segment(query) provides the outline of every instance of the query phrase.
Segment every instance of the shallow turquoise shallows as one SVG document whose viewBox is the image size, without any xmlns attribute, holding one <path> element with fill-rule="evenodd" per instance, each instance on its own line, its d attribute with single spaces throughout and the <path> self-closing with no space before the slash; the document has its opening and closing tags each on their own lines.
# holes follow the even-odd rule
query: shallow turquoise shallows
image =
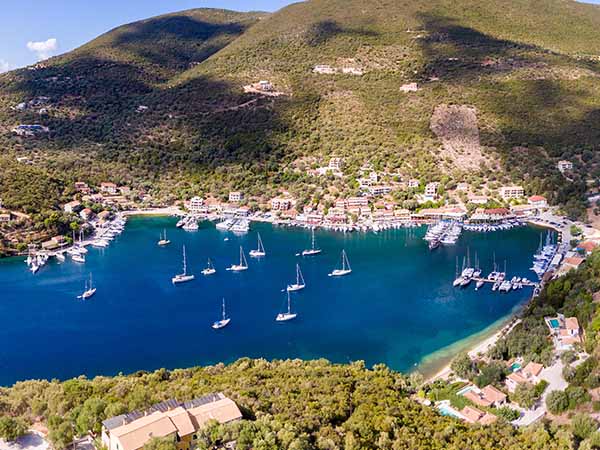
<svg viewBox="0 0 600 450">
<path fill-rule="evenodd" d="M 463 233 L 457 245 L 429 252 L 422 237 L 426 229 L 344 234 L 316 231 L 316 239 L 324 254 L 309 258 L 295 257 L 296 253 L 310 246 L 310 231 L 254 223 L 251 232 L 241 237 L 216 230 L 213 225 L 205 222 L 197 233 L 175 229 L 173 218 L 131 218 L 124 233 L 104 250 L 90 248 L 86 265 L 52 262 L 32 276 L 21 258 L 0 261 L 0 384 L 6 385 L 22 379 L 67 377 L 181 367 L 232 361 L 241 357 L 290 358 L 326 358 L 336 362 L 364 360 L 369 364 L 384 363 L 397 370 L 409 370 L 425 356 L 481 330 L 510 313 L 512 309 L 531 295 L 531 288 L 506 294 L 492 293 L 489 285 L 476 293 L 473 285 L 465 289 L 452 288 L 456 255 L 461 259 L 469 247 L 472 260 L 477 252 L 485 273 L 491 271 L 494 252 L 500 268 L 506 259 L 508 275 L 535 276 L 528 269 L 538 244 L 540 230 L 525 228 L 488 234 Z M 295 280 L 295 263 L 300 262 L 307 286 L 304 291 L 292 294 L 292 310 L 299 314 L 295 321 L 276 323 L 275 316 L 287 307 L 283 287 Z M 256 247 L 256 231 L 260 231 L 268 256 L 259 260 L 248 257 L 249 270 L 241 273 L 226 272 L 224 268 L 239 261 L 239 244 L 247 251 Z M 174 286 L 170 278 L 181 271 L 183 243 L 187 248 L 189 271 L 196 275 L 195 282 Z M 333 278 L 326 275 L 339 264 L 341 249 L 346 249 L 353 272 L 347 277 Z M 216 332 L 210 325 L 219 318 L 223 296 L 232 320 L 229 326 Z M 98 293 L 87 301 L 77 300 L 91 271 Z M 210 278 L 200 275 L 210 256 L 218 273 Z M 164 249 L 155 245 L 164 227 L 172 244 Z"/>
</svg>

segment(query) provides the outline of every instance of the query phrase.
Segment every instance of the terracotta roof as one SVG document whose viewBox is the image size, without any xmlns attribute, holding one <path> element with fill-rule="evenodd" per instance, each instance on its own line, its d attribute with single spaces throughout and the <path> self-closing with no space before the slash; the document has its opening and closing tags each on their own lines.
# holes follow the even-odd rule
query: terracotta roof
<svg viewBox="0 0 600 450">
<path fill-rule="evenodd" d="M 507 376 L 507 379 L 509 379 L 514 382 L 518 384 L 522 384 L 530 382 L 519 372 L 513 372 Z"/>
<path fill-rule="evenodd" d="M 152 437 L 165 437 L 178 431 L 171 419 L 160 412 L 156 412 L 121 427 L 111 430 L 111 434 L 119 438 L 123 450 L 136 450 L 142 448 L 145 443 Z"/>
<path fill-rule="evenodd" d="M 582 263 L 586 260 L 585 259 L 580 257 L 568 257 L 564 259 L 564 263 L 567 264 L 577 267 Z"/>
<path fill-rule="evenodd" d="M 465 406 L 460 412 L 465 418 L 467 422 L 474 423 L 479 423 L 485 425 L 491 424 L 497 420 L 497 417 L 493 415 L 470 406 Z"/>
<path fill-rule="evenodd" d="M 533 362 L 529 362 L 522 371 L 527 375 L 527 374 L 532 375 L 537 377 L 541 372 L 543 368 L 543 366 L 544 365 Z"/>
<path fill-rule="evenodd" d="M 469 391 L 462 395 L 470 401 L 480 406 L 487 407 L 491 406 L 493 402 L 486 398 L 480 393 L 476 393 L 472 390 Z"/>
<path fill-rule="evenodd" d="M 193 422 L 191 417 L 187 411 L 183 407 L 179 407 L 175 409 L 167 412 L 167 414 L 176 427 L 180 436 L 185 436 L 194 433 L 196 429 Z"/>
<path fill-rule="evenodd" d="M 505 215 L 509 214 L 509 210 L 505 208 L 494 208 L 492 209 L 486 209 L 484 210 L 485 214 L 492 215 Z"/>
<path fill-rule="evenodd" d="M 226 397 L 215 402 L 199 406 L 188 410 L 189 414 L 193 417 L 198 428 L 200 427 L 208 421 L 212 419 L 219 421 L 221 423 L 225 423 L 241 419 L 242 415 L 236 403 Z"/>
<path fill-rule="evenodd" d="M 565 319 L 565 328 L 568 330 L 579 330 L 580 328 L 577 317 L 570 317 Z"/>
<path fill-rule="evenodd" d="M 586 252 L 590 252 L 594 250 L 598 245 L 596 242 L 590 241 L 585 241 L 583 242 L 579 243 L 577 247 L 586 251 Z"/>
<path fill-rule="evenodd" d="M 533 195 L 528 198 L 529 201 L 537 202 L 542 201 L 546 201 L 546 198 L 542 196 L 538 195 Z"/>
<path fill-rule="evenodd" d="M 505 401 L 507 396 L 501 391 L 491 385 L 486 385 L 482 390 L 483 395 L 488 399 L 493 402 L 497 402 L 500 403 Z"/>
</svg>

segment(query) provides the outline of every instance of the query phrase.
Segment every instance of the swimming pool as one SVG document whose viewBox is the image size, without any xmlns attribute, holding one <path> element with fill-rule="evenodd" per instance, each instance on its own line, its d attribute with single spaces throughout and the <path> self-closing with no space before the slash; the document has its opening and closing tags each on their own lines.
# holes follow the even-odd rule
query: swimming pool
<svg viewBox="0 0 600 450">
<path fill-rule="evenodd" d="M 510 366 L 511 373 L 512 372 L 514 372 L 518 370 L 522 367 L 520 363 L 516 362 Z"/>
<path fill-rule="evenodd" d="M 447 404 L 442 404 L 438 406 L 438 409 L 441 415 L 446 416 L 462 419 L 462 416 L 455 410 Z"/>
<path fill-rule="evenodd" d="M 472 385 L 467 385 L 455 393 L 458 395 L 463 395 L 468 392 L 474 389 Z"/>
<path fill-rule="evenodd" d="M 551 319 L 550 318 L 549 323 L 551 327 L 556 329 L 560 327 L 560 323 L 559 323 L 558 319 Z"/>
</svg>

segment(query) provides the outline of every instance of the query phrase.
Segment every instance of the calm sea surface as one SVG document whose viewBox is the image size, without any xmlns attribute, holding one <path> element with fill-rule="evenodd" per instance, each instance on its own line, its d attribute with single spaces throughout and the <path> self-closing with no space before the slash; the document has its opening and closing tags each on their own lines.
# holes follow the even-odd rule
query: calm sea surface
<svg viewBox="0 0 600 450">
<path fill-rule="evenodd" d="M 525 228 L 487 234 L 463 233 L 457 245 L 430 252 L 422 238 L 426 229 L 344 234 L 317 230 L 316 239 L 324 254 L 307 259 L 294 255 L 311 244 L 309 230 L 273 227 L 265 224 L 253 224 L 251 232 L 243 236 L 222 232 L 205 222 L 197 233 L 176 229 L 172 218 L 131 218 L 124 233 L 104 250 L 90 248 L 86 265 L 52 262 L 32 276 L 22 259 L 0 260 L 0 385 L 31 378 L 61 378 L 85 375 L 127 373 L 142 369 L 173 368 L 232 361 L 243 356 L 273 358 L 326 358 L 339 363 L 361 359 L 370 364 L 382 362 L 397 370 L 409 370 L 425 356 L 481 330 L 501 318 L 530 296 L 531 288 L 504 294 L 492 293 L 489 286 L 475 293 L 473 285 L 466 289 L 453 288 L 456 255 L 461 259 L 469 247 L 472 259 L 476 251 L 486 274 L 491 270 L 494 251 L 500 268 L 506 259 L 508 275 L 535 276 L 528 269 L 538 244 L 540 230 Z M 306 290 L 292 295 L 292 309 L 300 315 L 295 321 L 279 324 L 273 319 L 285 306 L 284 286 L 295 279 L 295 264 L 299 261 L 307 284 Z M 259 260 L 248 258 L 250 269 L 242 273 L 225 272 L 226 267 L 238 261 L 240 244 L 246 251 L 256 247 L 256 230 L 261 233 L 268 256 Z M 183 243 L 187 246 L 189 272 L 195 273 L 197 280 L 173 287 L 171 277 L 181 271 Z M 354 273 L 337 279 L 326 276 L 339 262 L 341 249 L 345 247 Z M 226 298 L 231 325 L 216 332 L 210 325 L 219 318 L 222 297 Z M 77 300 L 91 271 L 98 291 L 90 301 Z M 219 272 L 210 278 L 200 274 L 210 256 Z M 155 245 L 163 228 L 167 228 L 171 245 L 162 249 Z"/>
</svg>

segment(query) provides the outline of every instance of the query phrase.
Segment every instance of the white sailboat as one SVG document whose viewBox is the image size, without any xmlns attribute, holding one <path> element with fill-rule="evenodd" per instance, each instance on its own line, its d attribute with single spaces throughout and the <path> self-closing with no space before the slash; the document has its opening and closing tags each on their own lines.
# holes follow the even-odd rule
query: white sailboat
<svg viewBox="0 0 600 450">
<path fill-rule="evenodd" d="M 67 259 L 66 258 L 64 254 L 65 253 L 59 252 L 55 255 L 59 262 L 63 262 Z"/>
<path fill-rule="evenodd" d="M 204 269 L 203 269 L 201 273 L 206 276 L 215 274 L 216 272 L 216 270 L 209 257 L 207 265 L 208 266 Z"/>
<path fill-rule="evenodd" d="M 239 264 L 234 264 L 228 268 L 227 269 L 228 271 L 232 271 L 237 272 L 244 271 L 248 269 L 248 265 L 247 262 L 242 246 L 240 246 L 240 260 Z"/>
<path fill-rule="evenodd" d="M 90 276 L 89 285 L 88 285 L 86 280 L 85 287 L 85 289 L 83 293 L 79 296 L 76 298 L 85 300 L 91 298 L 96 293 L 97 289 L 93 286 L 92 275 L 90 272 Z"/>
<path fill-rule="evenodd" d="M 340 269 L 335 269 L 328 275 L 331 276 L 344 276 L 350 274 L 352 271 L 345 250 L 342 250 L 342 268 Z"/>
<path fill-rule="evenodd" d="M 72 261 L 74 262 L 81 263 L 85 263 L 86 261 L 85 257 L 83 254 L 77 253 L 72 253 L 71 256 Z"/>
<path fill-rule="evenodd" d="M 296 282 L 295 284 L 291 284 L 287 286 L 287 291 L 289 292 L 293 292 L 301 290 L 305 288 L 305 283 L 299 264 L 296 264 Z"/>
<path fill-rule="evenodd" d="M 315 235 L 314 228 L 312 228 L 311 248 L 310 249 L 306 249 L 302 251 L 302 256 L 312 256 L 317 255 L 321 253 L 321 249 L 317 248 L 315 244 Z"/>
<path fill-rule="evenodd" d="M 258 237 L 258 248 L 250 251 L 249 254 L 252 257 L 262 257 L 266 256 L 266 254 L 263 243 L 260 234 L 261 233 L 257 233 Z"/>
<path fill-rule="evenodd" d="M 183 247 L 183 270 L 182 274 L 175 275 L 172 279 L 172 283 L 175 284 L 187 282 L 192 280 L 196 277 L 192 274 L 187 274 L 187 263 L 186 259 L 185 244 Z"/>
<path fill-rule="evenodd" d="M 160 238 L 157 244 L 159 246 L 165 246 L 170 244 L 170 240 L 167 239 L 166 228 L 164 231 L 163 229 L 163 234 L 161 234 Z"/>
<path fill-rule="evenodd" d="M 279 313 L 276 318 L 276 321 L 280 322 L 287 321 L 297 318 L 297 314 L 291 312 L 291 302 L 290 293 L 288 290 L 287 295 L 287 312 L 283 313 Z"/>
<path fill-rule="evenodd" d="M 213 329 L 221 329 L 225 327 L 230 323 L 231 319 L 226 316 L 225 304 L 225 300 L 223 297 L 222 304 L 222 316 L 221 320 L 215 321 L 212 326 Z"/>
</svg>

